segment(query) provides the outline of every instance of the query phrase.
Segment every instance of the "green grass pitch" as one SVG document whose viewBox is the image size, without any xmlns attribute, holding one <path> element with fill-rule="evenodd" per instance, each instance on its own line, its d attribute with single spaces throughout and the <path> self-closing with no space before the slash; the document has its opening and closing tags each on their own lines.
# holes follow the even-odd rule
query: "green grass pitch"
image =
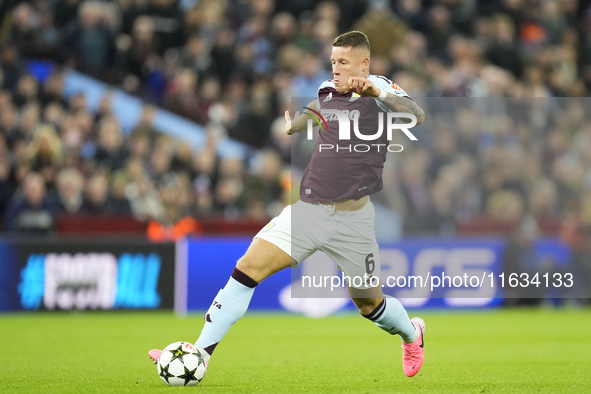
<svg viewBox="0 0 591 394">
<path fill-rule="evenodd" d="M 162 392 L 241 393 L 344 393 L 489 393 L 512 392 L 553 393 L 591 393 L 591 309 L 563 310 L 515 309 L 511 310 L 444 312 L 432 311 L 410 312 L 411 316 L 419 315 L 426 320 L 426 361 L 420 373 L 412 379 L 402 374 L 400 340 L 385 333 L 354 313 L 313 320 L 293 315 L 249 313 L 236 324 L 215 352 L 206 377 L 198 387 L 168 387 L 161 381 L 147 355 L 149 348 L 162 347 L 179 340 L 194 341 L 204 323 L 201 314 L 179 319 L 171 313 L 56 313 L 0 315 L 0 393 L 158 393 Z"/>
</svg>

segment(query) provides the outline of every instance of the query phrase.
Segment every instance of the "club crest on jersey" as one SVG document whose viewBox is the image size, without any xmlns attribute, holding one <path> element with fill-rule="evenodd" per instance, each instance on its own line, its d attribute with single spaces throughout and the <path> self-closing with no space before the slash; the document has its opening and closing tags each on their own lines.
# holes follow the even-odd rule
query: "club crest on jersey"
<svg viewBox="0 0 591 394">
<path fill-rule="evenodd" d="M 331 100 L 332 100 L 332 92 L 330 92 L 328 96 L 323 100 L 323 102 L 327 102 Z"/>
</svg>

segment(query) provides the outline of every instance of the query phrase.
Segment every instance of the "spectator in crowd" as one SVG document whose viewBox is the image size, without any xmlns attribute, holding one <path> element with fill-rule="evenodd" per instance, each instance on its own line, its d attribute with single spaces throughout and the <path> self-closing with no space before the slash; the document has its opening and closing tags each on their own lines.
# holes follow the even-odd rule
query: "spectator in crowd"
<svg viewBox="0 0 591 394">
<path fill-rule="evenodd" d="M 533 244 L 535 240 L 539 235 L 536 222 L 530 217 L 525 217 L 511 233 L 508 238 L 508 243 L 506 248 L 503 253 L 503 271 L 507 278 L 524 273 L 532 273 L 538 271 L 538 261 L 533 248 Z M 505 305 L 510 306 L 537 305 L 541 303 L 544 293 L 544 289 L 526 288 L 507 286 L 505 297 Z"/>
<path fill-rule="evenodd" d="M 163 208 L 154 185 L 145 172 L 140 171 L 138 175 L 134 176 L 132 182 L 128 183 L 125 189 L 125 194 L 130 202 L 133 216 L 139 220 L 146 221 L 156 218 L 162 217 L 163 213 Z M 127 165 L 129 169 L 130 166 L 136 165 L 138 159 L 132 159 L 133 161 Z"/>
<path fill-rule="evenodd" d="M 321 83 L 330 78 L 330 76 L 322 66 L 318 57 L 313 53 L 309 52 L 305 52 L 298 58 L 297 74 L 293 79 L 291 88 L 292 94 L 296 97 L 310 97 L 312 98 L 317 96 L 317 90 Z"/>
<path fill-rule="evenodd" d="M 106 19 L 108 15 L 105 8 L 107 4 L 97 1 L 85 1 L 79 6 L 77 18 L 73 19 L 64 27 L 60 47 L 69 64 L 78 67 L 84 72 L 92 76 L 101 76 L 105 74 L 108 68 L 113 62 L 115 53 L 114 38 L 111 32 Z"/>
<path fill-rule="evenodd" d="M 109 116 L 103 118 L 99 124 L 99 132 L 97 148 L 94 155 L 94 159 L 102 169 L 107 169 L 110 171 L 116 171 L 123 167 L 128 156 L 128 152 L 122 137 L 119 124 L 113 116 Z"/>
<path fill-rule="evenodd" d="M 61 169 L 58 174 L 56 183 L 58 196 L 62 213 L 73 214 L 79 213 L 83 203 L 84 187 L 84 180 L 83 176 L 79 170 L 72 167 Z"/>
<path fill-rule="evenodd" d="M 189 235 L 201 235 L 203 230 L 199 222 L 189 215 L 189 208 L 187 204 L 183 204 L 183 189 L 182 180 L 174 174 L 167 174 L 161 186 L 159 194 L 164 208 L 163 216 L 157 220 L 150 220 L 147 231 L 147 235 L 149 239 L 156 242 L 169 241 L 174 241 Z"/>
<path fill-rule="evenodd" d="M 125 193 L 125 188 L 128 181 L 127 176 L 124 171 L 118 171 L 111 175 L 110 183 L 111 197 L 113 212 L 116 215 L 127 216 L 127 217 L 132 215 L 131 205 Z"/>
<path fill-rule="evenodd" d="M 388 56 L 392 48 L 398 46 L 404 39 L 407 28 L 405 24 L 401 21 L 392 13 L 387 0 L 374 0 L 370 2 L 369 9 L 366 14 L 361 17 L 354 26 L 354 30 L 359 30 L 365 32 L 371 44 L 372 56 Z"/>
<path fill-rule="evenodd" d="M 183 46 L 186 40 L 185 31 L 183 24 L 183 16 L 176 0 L 153 0 L 152 6 L 153 8 L 151 15 L 155 25 L 157 38 L 160 43 L 160 55 L 163 55 L 167 50 L 179 48 Z"/>
<path fill-rule="evenodd" d="M 4 138 L 0 137 L 0 212 L 4 212 L 10 200 L 16 189 L 17 185 L 16 186 L 15 181 L 11 176 L 11 166 L 10 157 L 8 152 L 8 148 L 6 142 Z"/>
<path fill-rule="evenodd" d="M 180 115 L 187 114 L 199 114 L 199 100 L 197 92 L 198 84 L 198 77 L 191 69 L 187 68 L 179 71 L 169 86 L 165 94 L 164 101 L 164 107 L 169 110 Z"/>
<path fill-rule="evenodd" d="M 86 181 L 84 197 L 81 209 L 81 212 L 89 214 L 98 214 L 96 215 L 114 213 L 114 211 L 109 193 L 107 177 L 102 173 L 99 172 L 94 174 Z"/>
<path fill-rule="evenodd" d="M 30 172 L 24 177 L 22 185 L 22 192 L 14 195 L 8 205 L 4 213 L 4 222 L 3 229 L 8 232 L 23 234 L 47 234 L 53 230 L 55 218 L 58 211 L 58 207 L 57 203 L 52 196 L 48 195 L 45 185 L 45 180 L 41 174 L 34 172 Z"/>
<path fill-rule="evenodd" d="M 515 42 L 515 28 L 511 20 L 508 16 L 501 14 L 494 18 L 492 27 L 494 35 L 486 51 L 486 55 L 491 63 L 507 70 L 517 77 L 521 77 L 523 70 L 522 60 Z"/>
<path fill-rule="evenodd" d="M 559 232 L 559 239 L 571 249 L 572 252 L 570 268 L 574 271 L 573 276 L 579 279 L 575 283 L 571 296 L 579 298 L 579 302 L 585 305 L 591 305 L 591 211 L 589 208 L 591 200 L 588 194 L 582 203 L 574 202 L 569 204 L 567 213 L 562 221 Z"/>
<path fill-rule="evenodd" d="M 222 177 L 218 182 L 216 186 L 214 197 L 212 205 L 212 210 L 216 213 L 229 220 L 235 220 L 239 218 L 241 206 L 240 195 L 242 194 L 244 186 L 242 181 L 240 179 L 229 177 Z"/>
<path fill-rule="evenodd" d="M 78 9 L 81 3 L 81 0 L 56 0 L 53 5 L 54 23 L 56 27 L 61 29 L 74 19 L 75 19 L 78 13 Z"/>
<path fill-rule="evenodd" d="M 427 40 L 429 53 L 441 60 L 445 61 L 449 59 L 449 55 L 446 50 L 451 38 L 457 33 L 451 22 L 451 15 L 450 10 L 441 4 L 437 4 L 428 10 L 428 20 L 427 29 L 425 33 Z"/>
<path fill-rule="evenodd" d="M 283 208 L 280 203 L 283 192 L 283 188 L 281 184 L 281 175 L 282 165 L 281 160 L 278 154 L 271 150 L 263 150 L 259 155 L 258 159 L 244 185 L 243 198 L 246 211 L 251 217 L 257 217 L 262 220 L 267 217 L 280 213 Z"/>
</svg>

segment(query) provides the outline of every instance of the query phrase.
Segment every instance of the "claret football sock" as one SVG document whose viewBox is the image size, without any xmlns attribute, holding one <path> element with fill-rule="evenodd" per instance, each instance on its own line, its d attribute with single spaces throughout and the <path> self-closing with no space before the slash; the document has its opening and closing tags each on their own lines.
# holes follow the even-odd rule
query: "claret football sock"
<svg viewBox="0 0 591 394">
<path fill-rule="evenodd" d="M 224 288 L 219 291 L 212 304 L 205 315 L 205 324 L 196 344 L 203 349 L 211 356 L 215 348 L 225 335 L 233 324 L 239 320 L 245 313 L 248 308 L 249 304 L 254 292 L 254 288 L 258 283 L 241 271 L 235 268 L 230 279 Z"/>
<path fill-rule="evenodd" d="M 388 297 L 383 299 L 383 300 L 369 315 L 362 315 L 366 318 L 372 321 L 383 330 L 393 335 L 399 334 L 404 343 L 412 343 L 418 339 L 420 333 L 411 322 L 406 311 L 402 305 L 397 299 Z"/>
</svg>

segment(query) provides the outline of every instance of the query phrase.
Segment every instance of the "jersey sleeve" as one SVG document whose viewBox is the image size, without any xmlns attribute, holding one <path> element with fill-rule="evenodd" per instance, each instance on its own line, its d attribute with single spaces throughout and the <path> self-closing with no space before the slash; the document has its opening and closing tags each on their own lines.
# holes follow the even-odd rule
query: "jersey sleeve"
<svg viewBox="0 0 591 394">
<path fill-rule="evenodd" d="M 414 101 L 411 96 L 410 96 L 400 87 L 394 82 L 385 77 L 381 76 L 369 75 L 368 79 L 375 84 L 374 85 L 382 90 L 384 90 L 389 93 L 391 93 L 399 97 L 404 97 Z M 376 101 L 381 108 L 386 112 L 391 111 L 383 105 L 380 101 L 376 99 Z"/>
</svg>

